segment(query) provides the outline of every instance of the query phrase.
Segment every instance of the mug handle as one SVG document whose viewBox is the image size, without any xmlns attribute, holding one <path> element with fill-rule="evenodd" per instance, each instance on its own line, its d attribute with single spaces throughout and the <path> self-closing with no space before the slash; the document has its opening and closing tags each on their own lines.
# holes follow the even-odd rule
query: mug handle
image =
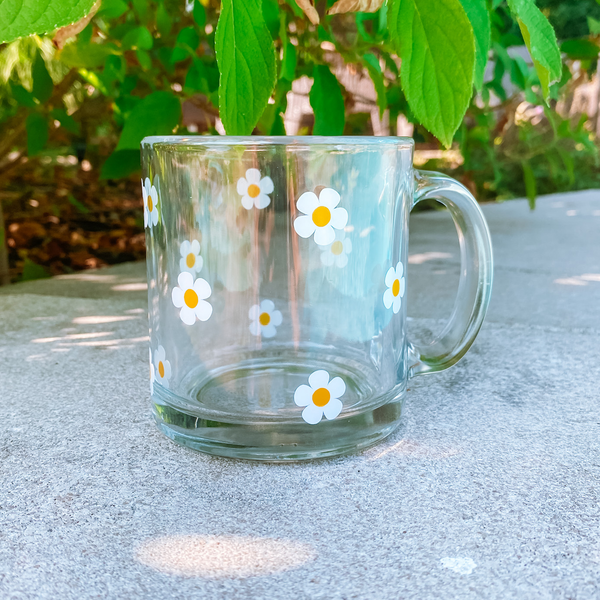
<svg viewBox="0 0 600 600">
<path fill-rule="evenodd" d="M 493 258 L 490 234 L 483 214 L 475 198 L 465 187 L 455 180 L 441 173 L 415 170 L 415 189 L 413 207 L 422 200 L 435 199 L 448 208 L 456 226 L 459 239 L 461 259 L 461 273 L 456 301 L 449 321 L 440 335 L 424 346 L 409 343 L 408 349 L 410 360 L 409 377 L 444 370 L 456 363 L 470 348 L 482 325 L 488 306 L 491 294 L 493 275 Z"/>
</svg>

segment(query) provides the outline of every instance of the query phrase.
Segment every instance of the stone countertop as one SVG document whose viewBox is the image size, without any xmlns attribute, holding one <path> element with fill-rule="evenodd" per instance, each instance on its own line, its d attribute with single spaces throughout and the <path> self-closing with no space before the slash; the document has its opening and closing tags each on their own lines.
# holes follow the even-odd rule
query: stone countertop
<svg viewBox="0 0 600 600">
<path fill-rule="evenodd" d="M 352 456 L 301 464 L 272 465 L 213 458 L 175 445 L 156 430 L 149 411 L 145 268 L 140 263 L 0 288 L 0 397 L 3 421 L 0 436 L 0 598 L 22 599 L 155 598 L 266 599 L 493 599 L 598 598 L 600 594 L 600 191 L 542 197 L 532 213 L 524 200 L 483 206 L 494 240 L 496 268 L 490 313 L 473 348 L 459 364 L 444 373 L 411 380 L 402 427 L 382 444 Z M 447 212 L 428 212 L 412 216 L 408 285 L 408 310 L 413 334 L 439 331 L 450 312 L 458 280 L 459 260 L 456 235 Z"/>
</svg>

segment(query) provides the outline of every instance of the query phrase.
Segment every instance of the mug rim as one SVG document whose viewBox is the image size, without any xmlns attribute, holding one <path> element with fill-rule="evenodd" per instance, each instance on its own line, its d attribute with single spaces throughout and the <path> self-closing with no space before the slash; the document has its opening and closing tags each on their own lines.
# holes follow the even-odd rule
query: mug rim
<svg viewBox="0 0 600 600">
<path fill-rule="evenodd" d="M 247 145 L 248 146 L 317 146 L 321 145 L 336 146 L 375 146 L 383 144 L 390 144 L 407 148 L 414 148 L 414 138 L 399 136 L 238 136 L 216 135 L 195 135 L 187 136 L 169 135 L 167 136 L 148 136 L 143 138 L 140 144 L 142 148 L 147 147 L 152 148 L 157 145 L 210 147 Z"/>
</svg>

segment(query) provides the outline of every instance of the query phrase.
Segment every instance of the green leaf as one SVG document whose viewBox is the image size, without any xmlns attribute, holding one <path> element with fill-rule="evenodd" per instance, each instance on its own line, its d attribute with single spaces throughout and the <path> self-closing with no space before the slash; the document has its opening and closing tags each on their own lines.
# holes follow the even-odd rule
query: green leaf
<svg viewBox="0 0 600 600">
<path fill-rule="evenodd" d="M 140 141 L 146 136 L 171 134 L 174 128 L 178 125 L 181 115 L 181 105 L 179 99 L 171 93 L 166 91 L 156 91 L 143 98 L 135 107 L 127 119 L 117 146 L 117 150 L 134 149 L 139 150 Z"/>
<path fill-rule="evenodd" d="M 153 37 L 147 28 L 143 26 L 139 26 L 129 31 L 123 38 L 121 43 L 124 49 L 135 49 L 150 50 L 153 46 Z"/>
<path fill-rule="evenodd" d="M 274 40 L 278 38 L 280 26 L 279 7 L 278 0 L 262 0 L 262 5 L 263 17 L 268 28 Z"/>
<path fill-rule="evenodd" d="M 95 0 L 2 0 L 0 4 L 0 43 L 11 41 L 15 39 L 33 34 L 44 34 L 80 20 L 90 11 Z"/>
<path fill-rule="evenodd" d="M 125 13 L 128 9 L 128 4 L 123 0 L 103 0 L 100 8 L 97 14 L 101 16 L 105 17 L 109 19 L 115 19 L 119 17 Z"/>
<path fill-rule="evenodd" d="M 522 164 L 523 173 L 526 195 L 529 201 L 529 205 L 531 209 L 535 209 L 535 202 L 537 194 L 537 190 L 535 176 L 533 170 L 531 166 L 528 161 L 523 161 Z"/>
<path fill-rule="evenodd" d="M 267 104 L 276 82 L 276 64 L 274 43 L 263 17 L 260 0 L 223 0 L 215 38 L 215 48 L 218 65 L 221 76 L 219 86 L 219 104 L 221 119 L 228 135 L 250 135 Z"/>
<path fill-rule="evenodd" d="M 556 36 L 552 27 L 544 15 L 537 7 L 532 0 L 508 0 L 509 9 L 517 19 L 523 38 L 532 58 L 542 89 L 545 99 L 548 98 L 550 85 L 560 79 L 562 74 L 562 65 L 560 53 L 557 45 Z"/>
<path fill-rule="evenodd" d="M 284 47 L 284 52 L 281 67 L 280 79 L 285 79 L 292 82 L 295 78 L 295 74 L 297 65 L 297 51 L 295 46 L 291 42 L 287 42 Z"/>
<path fill-rule="evenodd" d="M 123 83 L 126 73 L 127 66 L 125 60 L 123 56 L 117 55 L 111 55 L 106 58 L 104 69 L 104 74 L 111 80 L 118 80 Z"/>
<path fill-rule="evenodd" d="M 21 277 L 21 281 L 29 281 L 39 279 L 52 277 L 46 268 L 32 261 L 28 258 L 25 258 L 24 262 L 23 271 Z"/>
<path fill-rule="evenodd" d="M 32 156 L 37 154 L 44 149 L 47 143 L 49 134 L 47 120 L 42 114 L 34 112 L 29 114 L 26 120 L 27 148 L 28 155 Z"/>
<path fill-rule="evenodd" d="M 11 92 L 13 97 L 19 105 L 24 106 L 29 108 L 33 108 L 37 106 L 37 105 L 32 93 L 22 86 L 18 85 L 11 84 Z"/>
<path fill-rule="evenodd" d="M 95 68 L 103 65 L 107 57 L 117 52 L 116 48 L 111 44 L 96 44 L 98 43 L 83 44 L 76 41 L 66 45 L 58 54 L 58 59 L 67 66 L 78 68 Z"/>
<path fill-rule="evenodd" d="M 38 50 L 32 68 L 32 80 L 33 78 L 32 92 L 33 96 L 38 99 L 40 103 L 45 103 L 52 95 L 54 84 L 49 74 L 44 61 Z"/>
<path fill-rule="evenodd" d="M 344 100 L 340 84 L 327 65 L 315 65 L 313 69 L 313 83 L 309 95 L 310 104 L 314 111 L 315 121 L 313 131 L 313 135 L 343 135 L 345 120 L 345 109 Z"/>
<path fill-rule="evenodd" d="M 387 107 L 387 93 L 382 72 L 378 58 L 372 53 L 366 53 L 363 57 L 368 71 L 373 82 L 377 95 L 377 103 L 379 110 L 380 117 L 382 117 L 384 112 Z"/>
<path fill-rule="evenodd" d="M 592 60 L 597 59 L 600 52 L 599 46 L 591 40 L 583 39 L 572 39 L 563 41 L 560 47 L 560 50 L 567 55 L 569 59 L 578 60 Z"/>
<path fill-rule="evenodd" d="M 477 90 L 481 90 L 483 85 L 483 78 L 488 59 L 491 41 L 491 30 L 490 17 L 486 0 L 461 0 L 462 5 L 467 15 L 472 26 L 475 38 L 476 49 L 475 56 L 475 68 L 474 83 Z"/>
<path fill-rule="evenodd" d="M 158 31 L 163 37 L 168 36 L 171 31 L 173 24 L 173 20 L 163 5 L 164 4 L 160 4 L 157 9 L 156 14 L 156 26 Z"/>
<path fill-rule="evenodd" d="M 451 145 L 454 134 L 460 125 L 472 96 L 475 61 L 475 44 L 472 26 L 459 0 L 389 0 L 388 19 L 391 37 L 402 59 L 401 78 L 403 89 L 411 110 L 418 120 L 447 147 Z"/>
<path fill-rule="evenodd" d="M 80 124 L 74 120 L 72 116 L 68 115 L 64 109 L 53 109 L 51 113 L 52 118 L 59 121 L 62 127 L 71 133 L 78 136 L 81 132 Z"/>
<path fill-rule="evenodd" d="M 200 42 L 200 37 L 195 27 L 186 27 L 180 31 L 177 37 L 176 44 L 171 57 L 171 62 L 174 63 L 184 60 L 194 55 L 197 48 Z"/>
<path fill-rule="evenodd" d="M 185 78 L 184 89 L 191 91 L 197 91 L 207 94 L 209 91 L 206 68 L 202 60 L 196 59 L 189 68 Z"/>
<path fill-rule="evenodd" d="M 140 21 L 146 22 L 148 17 L 148 4 L 147 0 L 132 0 L 133 5 L 136 12 L 139 17 Z"/>
<path fill-rule="evenodd" d="M 529 75 L 529 67 L 523 58 L 518 56 L 513 60 L 511 62 L 511 69 L 510 74 L 511 80 L 519 89 L 524 90 L 526 88 Z"/>
<path fill-rule="evenodd" d="M 588 15 L 587 20 L 590 35 L 596 35 L 600 34 L 600 20 L 594 18 Z"/>
<path fill-rule="evenodd" d="M 77 211 L 83 214 L 86 214 L 90 212 L 90 209 L 89 209 L 82 203 L 75 198 L 72 194 L 68 194 L 67 199 L 71 205 L 75 207 Z"/>
<path fill-rule="evenodd" d="M 195 0 L 193 10 L 193 16 L 194 20 L 199 28 L 203 30 L 206 24 L 206 12 L 204 6 L 198 1 L 200 0 Z"/>
<path fill-rule="evenodd" d="M 112 153 L 105 162 L 101 169 L 100 178 L 104 180 L 109 179 L 117 179 L 128 176 L 141 169 L 140 162 L 140 154 L 139 149 L 135 150 L 118 150 Z"/>
</svg>

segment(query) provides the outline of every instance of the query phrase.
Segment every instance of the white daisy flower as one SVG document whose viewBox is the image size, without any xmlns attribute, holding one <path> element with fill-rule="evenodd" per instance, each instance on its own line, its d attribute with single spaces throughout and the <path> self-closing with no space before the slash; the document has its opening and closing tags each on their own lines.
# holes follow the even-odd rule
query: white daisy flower
<svg viewBox="0 0 600 600">
<path fill-rule="evenodd" d="M 188 272 L 182 272 L 178 278 L 178 286 L 172 290 L 172 299 L 173 303 L 176 308 L 181 308 L 180 315 L 181 320 L 187 325 L 193 325 L 198 320 L 205 321 L 209 319 L 213 310 L 211 304 L 205 300 L 211 295 L 212 291 L 208 282 L 201 278 L 194 279 L 193 275 Z"/>
<path fill-rule="evenodd" d="M 334 265 L 339 268 L 342 268 L 346 266 L 348 262 L 348 255 L 352 250 L 352 244 L 351 239 L 347 238 L 344 230 L 337 230 L 335 233 L 335 240 L 322 251 L 321 256 L 321 262 L 326 266 L 330 266 Z"/>
<path fill-rule="evenodd" d="M 251 321 L 249 328 L 251 333 L 256 336 L 262 336 L 266 338 L 270 338 L 276 335 L 276 329 L 282 322 L 282 314 L 279 310 L 275 310 L 275 304 L 269 299 L 261 301 L 260 305 L 253 305 L 249 311 L 249 317 Z"/>
<path fill-rule="evenodd" d="M 336 377 L 331 380 L 328 372 L 324 370 L 317 370 L 310 375 L 308 381 L 310 385 L 301 385 L 295 390 L 294 399 L 296 405 L 305 407 L 302 413 L 302 417 L 307 423 L 312 424 L 319 423 L 324 415 L 329 420 L 336 418 L 340 413 L 342 409 L 342 402 L 338 399 L 346 392 L 346 385 L 340 377 Z"/>
<path fill-rule="evenodd" d="M 340 201 L 340 194 L 332 188 L 324 188 L 318 197 L 312 192 L 304 192 L 297 201 L 297 209 L 304 214 L 296 218 L 294 222 L 294 229 L 302 238 L 307 238 L 314 234 L 314 241 L 319 245 L 326 245 L 333 244 L 335 240 L 334 228 L 339 230 L 344 228 L 348 221 L 348 212 L 342 208 L 336 208 Z"/>
<path fill-rule="evenodd" d="M 258 169 L 252 168 L 246 171 L 246 176 L 239 179 L 237 185 L 237 191 L 242 197 L 242 203 L 243 207 L 249 210 L 254 206 L 260 210 L 266 207 L 270 204 L 271 198 L 267 195 L 272 193 L 274 189 L 274 185 L 272 179 L 267 176 L 261 178 L 261 174 Z"/>
<path fill-rule="evenodd" d="M 181 259 L 179 264 L 181 272 L 187 271 L 193 275 L 200 272 L 203 266 L 203 259 L 200 255 L 200 243 L 196 240 L 191 241 L 186 240 L 181 243 L 180 248 Z"/>
<path fill-rule="evenodd" d="M 152 359 L 152 351 L 149 347 L 149 352 L 150 374 L 150 388 L 151 396 L 154 392 L 154 384 L 155 378 L 154 367 Z"/>
<path fill-rule="evenodd" d="M 142 188 L 144 211 L 144 226 L 152 228 L 154 226 L 158 224 L 158 194 L 157 189 L 151 182 L 148 176 L 142 183 Z"/>
<path fill-rule="evenodd" d="M 169 386 L 169 382 L 172 372 L 170 362 L 166 358 L 166 353 L 163 346 L 159 345 L 155 353 L 154 358 L 151 364 L 152 368 L 152 376 L 155 382 L 160 383 L 163 387 L 168 388 Z"/>
<path fill-rule="evenodd" d="M 387 271 L 385 278 L 385 285 L 389 288 L 384 292 L 383 299 L 384 304 L 387 309 L 392 307 L 395 314 L 399 312 L 401 305 L 401 300 L 405 292 L 405 278 L 403 275 L 403 265 L 401 261 L 397 263 L 396 268 L 392 267 Z"/>
</svg>

